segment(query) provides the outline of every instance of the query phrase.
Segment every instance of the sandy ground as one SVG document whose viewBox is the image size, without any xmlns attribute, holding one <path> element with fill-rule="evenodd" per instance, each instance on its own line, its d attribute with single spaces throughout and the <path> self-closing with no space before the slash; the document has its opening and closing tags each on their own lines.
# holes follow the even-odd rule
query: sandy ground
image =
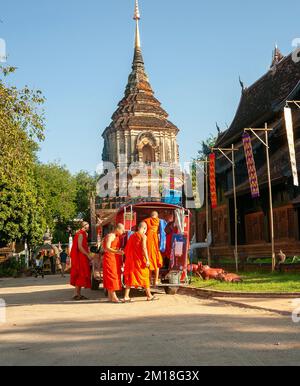
<svg viewBox="0 0 300 386">
<path fill-rule="evenodd" d="M 300 324 L 293 323 L 290 317 L 264 311 L 240 308 L 210 300 L 204 300 L 181 295 L 173 296 L 159 294 L 159 301 L 151 303 L 145 302 L 144 297 L 138 297 L 134 304 L 118 305 L 108 304 L 102 292 L 84 292 L 92 300 L 80 303 L 71 302 L 72 290 L 67 283 L 68 279 L 57 277 L 46 277 L 45 280 L 29 278 L 23 279 L 0 279 L 0 297 L 7 302 L 6 323 L 0 325 L 0 365 L 162 365 L 300 365 Z"/>
<path fill-rule="evenodd" d="M 247 306 L 254 309 L 261 309 L 288 316 L 290 316 L 295 309 L 298 308 L 300 313 L 300 299 L 276 298 L 254 298 L 250 296 L 249 297 L 227 298 L 214 298 L 214 299 L 224 303 L 230 304 L 234 304 L 242 306 Z"/>
</svg>

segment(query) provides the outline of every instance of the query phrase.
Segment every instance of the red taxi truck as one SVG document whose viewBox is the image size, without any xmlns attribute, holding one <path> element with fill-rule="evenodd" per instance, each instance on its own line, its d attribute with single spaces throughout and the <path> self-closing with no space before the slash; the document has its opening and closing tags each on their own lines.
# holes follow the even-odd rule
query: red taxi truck
<svg viewBox="0 0 300 386">
<path fill-rule="evenodd" d="M 181 285 L 187 282 L 188 253 L 190 246 L 190 234 L 191 214 L 189 210 L 185 209 L 181 206 L 162 202 L 140 202 L 136 203 L 129 203 L 120 208 L 116 214 L 112 216 L 109 220 L 102 224 L 102 233 L 103 237 L 111 231 L 116 224 L 122 223 L 125 227 L 125 233 L 122 248 L 124 248 L 128 237 L 128 233 L 136 231 L 138 224 L 150 216 L 151 212 L 156 211 L 159 213 L 159 218 L 167 220 L 173 217 L 176 225 L 174 235 L 172 235 L 172 248 L 169 256 L 163 253 L 164 261 L 164 266 L 160 271 L 160 284 L 155 288 L 163 288 L 167 294 L 175 295 Z M 95 275 L 92 275 L 92 290 L 99 290 L 100 280 L 95 278 Z"/>
</svg>

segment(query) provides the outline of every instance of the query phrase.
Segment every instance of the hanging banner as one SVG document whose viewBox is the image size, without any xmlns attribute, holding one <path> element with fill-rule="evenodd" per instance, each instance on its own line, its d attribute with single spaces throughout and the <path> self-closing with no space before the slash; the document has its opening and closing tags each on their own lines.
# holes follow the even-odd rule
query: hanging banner
<svg viewBox="0 0 300 386">
<path fill-rule="evenodd" d="M 252 198 L 256 198 L 260 197 L 260 194 L 258 181 L 256 167 L 253 152 L 250 134 L 246 132 L 243 135 L 243 142 L 246 161 L 247 166 L 250 185 L 251 193 Z"/>
<path fill-rule="evenodd" d="M 293 122 L 292 116 L 292 112 L 291 108 L 285 106 L 284 111 L 285 123 L 287 134 L 287 135 L 290 157 L 292 172 L 294 184 L 295 186 L 299 186 L 299 182 L 297 168 L 296 156 L 294 139 Z"/>
<path fill-rule="evenodd" d="M 209 174 L 210 186 L 211 206 L 213 209 L 217 207 L 217 200 L 216 181 L 216 157 L 214 153 L 211 153 L 209 157 L 210 161 L 209 166 Z"/>
</svg>

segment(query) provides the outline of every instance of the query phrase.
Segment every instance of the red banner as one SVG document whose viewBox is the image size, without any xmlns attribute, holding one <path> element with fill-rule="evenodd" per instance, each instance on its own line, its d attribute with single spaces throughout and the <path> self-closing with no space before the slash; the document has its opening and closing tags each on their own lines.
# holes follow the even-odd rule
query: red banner
<svg viewBox="0 0 300 386">
<path fill-rule="evenodd" d="M 211 205 L 213 209 L 217 207 L 217 200 L 216 181 L 216 157 L 214 153 L 211 153 L 209 157 L 210 161 L 209 166 L 209 173 L 210 187 Z"/>
<path fill-rule="evenodd" d="M 243 136 L 243 141 L 246 160 L 247 167 L 248 171 L 251 194 L 252 198 L 256 198 L 260 197 L 260 194 L 258 181 L 255 162 L 253 154 L 251 139 L 250 135 L 246 132 L 245 132 Z"/>
</svg>

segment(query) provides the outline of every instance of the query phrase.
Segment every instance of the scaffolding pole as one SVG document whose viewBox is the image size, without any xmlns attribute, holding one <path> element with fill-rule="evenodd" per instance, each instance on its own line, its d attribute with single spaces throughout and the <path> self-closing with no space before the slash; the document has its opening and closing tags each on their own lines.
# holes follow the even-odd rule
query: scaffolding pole
<svg viewBox="0 0 300 386">
<path fill-rule="evenodd" d="M 214 151 L 218 151 L 231 163 L 232 167 L 233 184 L 234 202 L 234 232 L 235 236 L 234 247 L 234 254 L 236 267 L 236 271 L 238 274 L 239 270 L 239 266 L 238 259 L 239 259 L 238 252 L 238 215 L 237 202 L 236 181 L 236 173 L 235 156 L 235 152 L 239 150 L 235 148 L 233 144 L 231 148 L 213 148 L 210 150 Z M 231 158 L 225 153 L 227 152 L 231 152 Z"/>
<path fill-rule="evenodd" d="M 206 225 L 207 243 L 208 241 L 210 231 L 209 226 L 209 198 L 208 179 L 208 166 L 210 162 L 209 161 L 207 156 L 206 159 L 202 161 L 197 160 L 196 163 L 200 163 L 205 165 L 205 171 L 204 169 L 205 176 L 206 192 L 205 196 L 206 208 Z M 209 242 L 207 248 L 208 265 L 211 266 L 211 256 Z"/>
<path fill-rule="evenodd" d="M 245 131 L 249 131 L 264 145 L 266 149 L 267 169 L 268 178 L 269 196 L 269 207 L 270 229 L 270 233 L 272 252 L 272 272 L 275 272 L 276 264 L 275 246 L 274 223 L 273 203 L 272 188 L 271 171 L 270 166 L 269 143 L 269 133 L 274 129 L 269 129 L 267 122 L 264 128 L 246 128 Z M 265 141 L 256 133 L 259 132 L 265 132 Z"/>
</svg>

